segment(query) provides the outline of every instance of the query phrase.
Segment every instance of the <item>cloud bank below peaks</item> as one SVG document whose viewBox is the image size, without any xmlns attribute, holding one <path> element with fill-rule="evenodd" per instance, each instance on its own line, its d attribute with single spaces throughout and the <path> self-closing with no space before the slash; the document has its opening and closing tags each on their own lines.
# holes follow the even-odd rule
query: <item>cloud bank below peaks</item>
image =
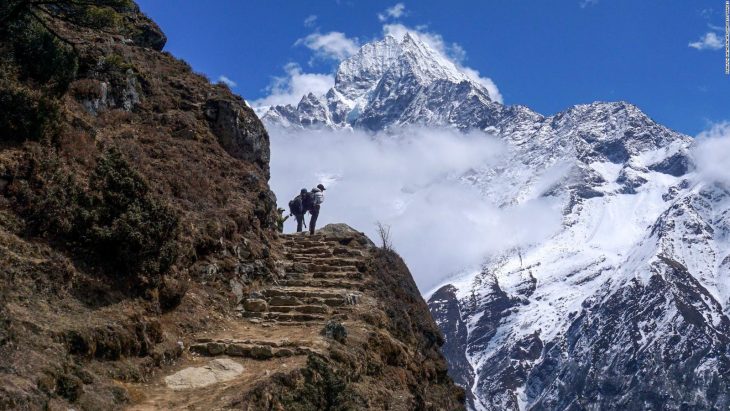
<svg viewBox="0 0 730 411">
<path fill-rule="evenodd" d="M 346 223 L 376 239 L 375 223 L 379 221 L 391 227 L 395 248 L 404 257 L 422 291 L 427 290 L 459 271 L 476 267 L 489 255 L 517 247 L 522 247 L 548 237 L 559 229 L 562 215 L 560 205 L 552 199 L 537 196 L 518 205 L 501 207 L 491 203 L 472 185 L 459 178 L 470 170 L 500 163 L 506 149 L 502 142 L 481 132 L 462 133 L 449 129 L 428 129 L 409 127 L 390 133 L 370 134 L 354 131 L 298 131 L 270 129 L 272 152 L 270 184 L 278 199 L 279 206 L 287 208 L 287 203 L 303 188 L 310 188 L 321 182 L 327 187 L 326 200 L 321 213 L 319 226 L 329 223 Z M 289 220 L 285 229 L 292 232 L 295 223 Z"/>
</svg>

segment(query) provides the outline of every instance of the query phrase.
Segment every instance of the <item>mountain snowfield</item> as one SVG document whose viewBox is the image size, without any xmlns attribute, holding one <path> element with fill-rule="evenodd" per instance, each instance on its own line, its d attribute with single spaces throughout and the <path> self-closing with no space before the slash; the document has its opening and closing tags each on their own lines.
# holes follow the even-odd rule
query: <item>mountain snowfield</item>
<svg viewBox="0 0 730 411">
<path fill-rule="evenodd" d="M 272 106 L 262 118 L 268 125 L 288 129 L 318 129 L 387 131 L 410 125 L 449 127 L 464 131 L 479 130 L 498 136 L 508 148 L 501 159 L 457 176 L 460 183 L 476 187 L 487 202 L 506 208 L 543 198 L 561 212 L 561 227 L 548 237 L 486 255 L 481 269 L 457 275 L 429 293 L 429 306 L 447 341 L 443 348 L 455 380 L 469 390 L 469 407 L 479 410 L 558 409 L 563 410 L 634 409 L 729 409 L 730 403 L 730 193 L 726 184 L 709 179 L 697 170 L 695 140 L 657 124 L 631 104 L 619 102 L 578 105 L 548 118 L 521 106 L 507 106 L 493 100 L 486 85 L 412 34 L 399 39 L 389 37 L 364 45 L 358 53 L 339 64 L 334 87 L 324 95 L 304 95 L 297 106 Z M 492 235 L 509 243 L 511 232 L 496 232 Z"/>
</svg>

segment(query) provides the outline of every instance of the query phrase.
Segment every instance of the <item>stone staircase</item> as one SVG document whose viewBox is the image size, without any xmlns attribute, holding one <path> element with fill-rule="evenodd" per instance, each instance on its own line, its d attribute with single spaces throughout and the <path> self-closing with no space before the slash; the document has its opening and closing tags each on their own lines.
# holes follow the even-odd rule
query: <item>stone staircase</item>
<svg viewBox="0 0 730 411">
<path fill-rule="evenodd" d="M 301 234 L 285 235 L 283 241 L 286 260 L 283 264 L 286 276 L 272 284 L 248 296 L 239 307 L 242 317 L 253 323 L 290 326 L 295 325 L 324 325 L 327 320 L 343 318 L 353 305 L 357 304 L 361 297 L 364 280 L 362 273 L 364 256 L 364 251 L 344 246 L 336 240 L 328 240 L 325 235 L 306 236 Z"/>
<path fill-rule="evenodd" d="M 332 337 L 323 331 L 334 324 L 347 323 L 354 310 L 368 310 L 373 307 L 362 307 L 366 279 L 363 274 L 369 251 L 369 245 L 337 236 L 292 234 L 280 236 L 283 252 L 281 263 L 284 275 L 271 283 L 249 292 L 236 308 L 238 320 L 234 320 L 230 330 L 209 335 L 195 335 L 187 345 L 182 363 L 176 367 L 177 372 L 171 373 L 156 383 L 136 388 L 145 399 L 129 409 L 138 410 L 177 409 L 205 409 L 204 404 L 216 403 L 218 397 L 234 389 L 239 390 L 265 379 L 273 372 L 290 370 L 294 367 L 304 366 L 308 353 L 326 353 Z"/>
</svg>

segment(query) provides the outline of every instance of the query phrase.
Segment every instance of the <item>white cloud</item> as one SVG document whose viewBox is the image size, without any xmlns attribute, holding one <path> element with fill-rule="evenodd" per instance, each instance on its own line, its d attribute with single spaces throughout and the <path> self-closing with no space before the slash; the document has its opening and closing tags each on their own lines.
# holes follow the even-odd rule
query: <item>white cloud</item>
<svg viewBox="0 0 730 411">
<path fill-rule="evenodd" d="M 693 156 L 697 169 L 698 174 L 703 181 L 710 183 L 720 183 L 730 188 L 730 169 L 727 165 L 730 160 L 730 122 L 726 121 L 713 124 L 712 127 L 699 134 L 696 139 L 696 145 L 693 151 Z"/>
<path fill-rule="evenodd" d="M 447 43 L 440 34 L 426 31 L 424 26 L 411 28 L 401 24 L 387 24 L 383 26 L 383 34 L 392 36 L 397 39 L 402 40 L 406 33 L 414 34 L 421 40 L 448 60 L 472 79 L 486 88 L 492 100 L 502 103 L 503 97 L 494 81 L 487 77 L 482 77 L 478 70 L 463 65 L 464 60 L 466 60 L 466 51 L 457 43 Z"/>
<path fill-rule="evenodd" d="M 581 0 L 579 4 L 580 6 L 580 8 L 588 8 L 586 7 L 597 5 L 599 2 L 599 0 Z"/>
<path fill-rule="evenodd" d="M 703 36 L 698 41 L 689 43 L 688 46 L 695 49 L 700 50 L 715 50 L 723 48 L 725 44 L 723 39 L 715 32 L 708 32 Z"/>
<path fill-rule="evenodd" d="M 220 75 L 218 78 L 218 82 L 221 83 L 225 84 L 229 87 L 232 88 L 237 86 L 237 83 L 228 77 L 224 75 Z"/>
<path fill-rule="evenodd" d="M 405 5 L 402 3 L 398 3 L 393 6 L 387 9 L 383 12 L 378 14 L 379 21 L 383 22 L 391 18 L 396 19 L 400 17 L 405 14 Z"/>
<path fill-rule="evenodd" d="M 313 33 L 296 41 L 294 45 L 303 45 L 315 52 L 315 56 L 326 59 L 333 59 L 339 61 L 344 59 L 356 53 L 360 47 L 357 38 L 352 39 L 347 37 L 344 33 L 335 31 L 323 34 L 319 33 Z"/>
<path fill-rule="evenodd" d="M 318 16 L 316 15 L 310 15 L 306 17 L 303 23 L 305 27 L 310 27 L 314 26 L 318 18 Z"/>
<path fill-rule="evenodd" d="M 320 214 L 318 227 L 330 223 L 346 223 L 375 239 L 375 221 L 390 225 L 395 248 L 406 260 L 420 288 L 424 291 L 438 284 L 447 277 L 463 269 L 478 267 L 485 257 L 508 249 L 533 243 L 552 235 L 560 226 L 561 208 L 548 199 L 537 196 L 521 205 L 500 207 L 487 201 L 474 186 L 460 181 L 458 177 L 474 168 L 487 166 L 500 160 L 506 149 L 502 142 L 481 132 L 463 134 L 453 129 L 428 129 L 414 127 L 397 130 L 392 134 L 372 134 L 348 131 L 298 131 L 269 129 L 272 147 L 271 186 L 277 196 L 279 205 L 284 207 L 303 187 L 310 188 L 320 182 L 327 186 L 327 197 Z M 287 222 L 287 230 L 292 231 L 294 222 Z"/>
<path fill-rule="evenodd" d="M 491 78 L 486 77 L 482 77 L 478 71 L 474 69 L 466 67 L 461 67 L 462 70 L 474 81 L 480 84 L 486 88 L 492 100 L 501 103 L 503 102 L 503 98 L 497 86 Z"/>
<path fill-rule="evenodd" d="M 292 63 L 288 63 L 284 68 L 287 76 L 273 78 L 272 84 L 268 87 L 269 95 L 260 99 L 251 102 L 251 105 L 256 108 L 262 108 L 274 105 L 297 104 L 303 96 L 311 92 L 316 95 L 321 95 L 327 92 L 330 88 L 334 86 L 334 76 L 330 74 L 310 73 L 304 73 L 299 65 Z"/>
</svg>

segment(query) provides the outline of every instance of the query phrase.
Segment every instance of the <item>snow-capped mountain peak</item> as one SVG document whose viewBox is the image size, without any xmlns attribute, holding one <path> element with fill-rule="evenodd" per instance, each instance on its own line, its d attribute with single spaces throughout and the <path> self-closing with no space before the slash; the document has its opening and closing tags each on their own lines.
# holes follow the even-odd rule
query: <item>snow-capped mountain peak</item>
<svg viewBox="0 0 730 411">
<path fill-rule="evenodd" d="M 309 96 L 295 107 L 290 105 L 271 107 L 262 118 L 269 125 L 298 128 L 315 126 L 336 129 L 340 128 L 361 127 L 373 130 L 382 130 L 395 125 L 422 123 L 432 124 L 441 123 L 449 116 L 457 99 L 476 98 L 481 106 L 491 102 L 488 90 L 465 71 L 413 33 L 405 33 L 400 41 L 392 36 L 363 45 L 356 54 L 341 62 L 336 73 L 334 87 L 318 99 L 318 104 Z M 446 93 L 451 95 L 449 103 L 441 107 L 433 104 L 438 96 Z"/>
<path fill-rule="evenodd" d="M 374 87 L 383 74 L 401 54 L 401 43 L 392 36 L 387 36 L 381 40 L 365 44 L 355 55 L 341 62 L 335 77 L 335 88 L 346 97 L 353 100 Z"/>
</svg>

